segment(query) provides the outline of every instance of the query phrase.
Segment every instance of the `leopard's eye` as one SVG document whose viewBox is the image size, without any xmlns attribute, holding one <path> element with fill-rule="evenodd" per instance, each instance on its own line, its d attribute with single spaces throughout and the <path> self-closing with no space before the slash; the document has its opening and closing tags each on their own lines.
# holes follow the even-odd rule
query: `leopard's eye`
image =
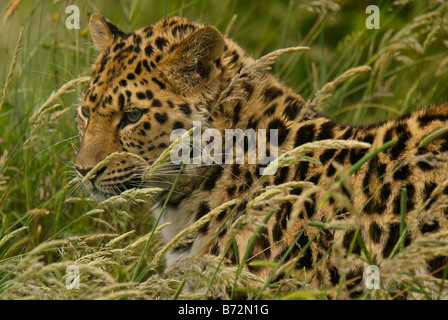
<svg viewBox="0 0 448 320">
<path fill-rule="evenodd" d="M 86 107 L 82 107 L 81 109 L 81 113 L 85 118 L 89 118 L 90 114 L 90 110 Z"/>
<path fill-rule="evenodd" d="M 134 123 L 138 122 L 141 118 L 143 114 L 143 111 L 140 109 L 133 109 L 125 113 L 124 118 L 123 120 L 127 123 Z"/>
</svg>

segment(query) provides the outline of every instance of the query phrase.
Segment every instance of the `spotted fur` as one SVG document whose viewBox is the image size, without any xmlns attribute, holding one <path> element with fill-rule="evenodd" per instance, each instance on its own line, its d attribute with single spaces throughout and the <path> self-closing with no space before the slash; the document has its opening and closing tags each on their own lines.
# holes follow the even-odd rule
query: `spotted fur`
<svg viewBox="0 0 448 320">
<path fill-rule="evenodd" d="M 430 196 L 448 177 L 446 162 L 442 159 L 432 161 L 429 155 L 443 155 L 448 149 L 448 137 L 442 134 L 423 147 L 418 146 L 427 135 L 448 124 L 448 105 L 433 106 L 377 125 L 355 127 L 342 124 L 316 112 L 298 95 L 267 72 L 247 69 L 255 61 L 231 40 L 221 35 L 217 29 L 178 17 L 167 18 L 131 33 L 124 33 L 99 14 L 93 14 L 90 23 L 92 38 L 99 55 L 93 68 L 91 82 L 83 94 L 76 117 L 81 143 L 76 160 L 76 169 L 80 178 L 111 153 L 125 151 L 139 155 L 144 161 L 124 156 L 111 161 L 84 185 L 98 198 L 103 199 L 131 188 L 150 185 L 170 189 L 179 167 L 174 165 L 150 182 L 142 183 L 142 172 L 170 143 L 170 133 L 175 129 L 192 127 L 193 121 L 202 121 L 204 128 L 213 128 L 223 132 L 227 128 L 278 129 L 280 154 L 309 142 L 330 139 L 356 140 L 371 143 L 370 149 L 329 149 L 308 154 L 320 163 L 304 161 L 279 169 L 275 175 L 268 177 L 263 186 L 278 185 L 291 181 L 309 181 L 326 191 L 340 176 L 339 168 L 347 171 L 365 155 L 395 138 L 395 143 L 366 163 L 351 176 L 351 186 L 341 187 L 353 203 L 352 209 L 343 207 L 333 197 L 324 202 L 324 194 L 315 193 L 305 205 L 287 201 L 271 208 L 275 212 L 260 233 L 251 254 L 258 259 L 277 261 L 292 247 L 287 261 L 295 261 L 295 269 L 313 274 L 310 283 L 322 287 L 340 284 L 342 274 L 350 290 L 362 282 L 366 264 L 360 258 L 343 271 L 330 249 L 339 248 L 364 258 L 363 244 L 375 264 L 380 266 L 391 254 L 399 239 L 403 188 L 407 190 L 406 207 L 406 221 L 411 223 L 403 243 L 405 247 L 428 234 L 447 231 L 447 210 L 439 205 L 440 196 Z M 178 182 L 186 188 L 172 194 L 160 223 L 171 222 L 162 232 L 165 242 L 223 203 L 232 199 L 241 200 L 238 204 L 217 215 L 199 230 L 190 241 L 166 254 L 168 265 L 180 257 L 197 256 L 205 252 L 226 256 L 233 263 L 237 263 L 234 248 L 230 243 L 234 240 L 240 253 L 244 252 L 256 226 L 246 225 L 235 235 L 231 225 L 247 212 L 246 205 L 254 196 L 255 185 L 260 184 L 259 165 L 241 164 L 188 166 Z M 354 230 L 324 229 L 319 232 L 317 227 L 308 225 L 309 221 L 347 220 L 354 214 L 354 210 L 360 213 L 361 227 L 358 233 Z M 418 271 L 440 277 L 447 257 L 440 257 L 428 262 L 428 267 Z M 168 193 L 162 191 L 155 206 L 156 218 Z M 249 267 L 251 271 L 265 278 L 271 271 Z M 412 219 L 412 213 L 422 205 L 425 213 Z M 304 189 L 297 187 L 290 190 L 291 195 L 301 195 Z M 227 96 L 217 105 L 224 92 Z M 292 222 L 293 212 L 297 218 Z"/>
</svg>

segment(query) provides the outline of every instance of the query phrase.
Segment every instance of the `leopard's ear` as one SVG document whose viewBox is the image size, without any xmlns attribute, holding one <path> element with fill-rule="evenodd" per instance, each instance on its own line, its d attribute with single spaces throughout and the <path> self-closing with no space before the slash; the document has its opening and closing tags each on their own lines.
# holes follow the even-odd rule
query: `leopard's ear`
<svg viewBox="0 0 448 320">
<path fill-rule="evenodd" d="M 92 39 L 96 50 L 102 51 L 108 48 L 115 40 L 117 38 L 125 35 L 119 28 L 114 25 L 106 18 L 102 14 L 98 13 L 94 13 L 91 17 L 89 23 L 89 27 Z"/>
<path fill-rule="evenodd" d="M 225 47 L 225 42 L 221 33 L 215 27 L 207 26 L 199 29 L 187 37 L 174 51 L 166 63 L 166 70 L 170 70 L 165 76 L 171 78 L 172 82 L 176 82 L 182 86 L 187 86 L 192 87 L 200 83 L 206 83 L 214 79 L 219 72 L 217 62 L 222 55 Z"/>
</svg>

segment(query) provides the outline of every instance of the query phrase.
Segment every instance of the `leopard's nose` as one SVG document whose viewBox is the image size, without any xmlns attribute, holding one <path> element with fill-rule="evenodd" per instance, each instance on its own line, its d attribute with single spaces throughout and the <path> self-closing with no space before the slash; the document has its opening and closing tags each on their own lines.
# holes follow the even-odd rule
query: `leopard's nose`
<svg viewBox="0 0 448 320">
<path fill-rule="evenodd" d="M 87 175 L 86 174 L 93 168 L 85 168 L 75 167 L 76 171 L 83 177 Z"/>
<path fill-rule="evenodd" d="M 84 169 L 84 168 L 75 167 L 76 171 L 83 177 L 85 177 L 89 171 L 93 169 L 93 168 Z M 96 178 L 102 174 L 102 173 L 106 171 L 107 167 L 106 166 L 96 171 L 93 177 L 90 179 L 92 182 L 96 180 Z"/>
</svg>

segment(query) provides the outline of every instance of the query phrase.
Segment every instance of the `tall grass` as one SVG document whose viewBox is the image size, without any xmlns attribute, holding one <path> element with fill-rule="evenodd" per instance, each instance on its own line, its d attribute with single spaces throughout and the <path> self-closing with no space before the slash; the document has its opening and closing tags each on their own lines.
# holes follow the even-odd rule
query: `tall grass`
<svg viewBox="0 0 448 320">
<path fill-rule="evenodd" d="M 250 264 L 272 268 L 271 277 L 266 281 L 244 271 L 241 266 L 229 266 L 220 258 L 205 255 L 193 261 L 180 262 L 166 270 L 162 254 L 175 242 L 183 241 L 181 236 L 195 231 L 222 208 L 212 211 L 167 245 L 162 244 L 157 235 L 164 226 L 156 226 L 148 216 L 152 190 L 132 190 L 98 205 L 71 181 L 74 177 L 73 164 L 78 144 L 74 115 L 74 107 L 95 54 L 88 35 L 87 22 L 91 12 L 100 11 L 127 32 L 170 15 L 181 15 L 216 26 L 239 43 L 257 58 L 277 49 L 302 45 L 310 47 L 309 52 L 280 56 L 272 70 L 284 83 L 292 87 L 320 111 L 346 124 L 374 123 L 430 104 L 448 101 L 447 6 L 439 3 L 410 1 L 380 1 L 381 19 L 379 31 L 365 29 L 365 6 L 357 1 L 307 1 L 271 2 L 227 0 L 223 1 L 123 1 L 112 7 L 107 0 L 76 2 L 81 13 L 81 30 L 70 30 L 65 27 L 65 9 L 72 1 L 13 1 L 3 12 L 4 17 L 0 35 L 0 86 L 2 101 L 0 105 L 0 299 L 97 299 L 171 299 L 215 297 L 223 294 L 227 287 L 233 287 L 232 295 L 244 290 L 253 298 L 324 299 L 328 291 L 308 288 L 309 274 L 299 274 L 294 271 L 292 262 L 281 261 L 274 265 L 251 258 Z M 430 292 L 441 292 L 446 281 L 430 282 L 411 275 L 409 269 L 418 252 L 430 257 L 448 248 L 441 237 L 430 237 L 405 248 L 398 246 L 382 270 L 385 283 L 398 282 L 402 290 L 416 293 L 415 298 L 430 297 Z M 246 207 L 267 219 L 278 203 L 289 201 L 288 192 L 294 185 L 286 184 L 272 188 L 258 188 L 259 198 Z M 304 202 L 316 192 L 326 192 L 349 207 L 351 201 L 338 187 L 343 183 L 348 184 L 347 178 L 341 173 L 342 180 L 329 190 L 320 190 L 312 185 L 301 184 L 308 190 L 300 201 Z M 333 221 L 323 223 L 309 222 L 319 232 L 325 228 L 360 229 L 356 216 L 344 224 Z M 280 271 L 291 275 L 298 290 L 286 296 L 277 289 L 288 280 L 273 280 Z M 71 264 L 79 267 L 80 285 L 79 289 L 67 289 L 66 281 L 73 274 L 66 271 Z M 385 286 L 378 291 L 364 294 L 364 298 L 395 298 L 397 294 Z M 335 296 L 341 298 L 348 296 L 343 276 Z M 347 259 L 340 263 L 345 266 L 358 258 L 349 252 Z M 357 242 L 369 257 L 360 237 L 354 236 L 351 247 Z M 249 259 L 248 252 L 239 252 L 240 256 Z M 407 232 L 403 224 L 402 237 Z M 1 10 L 7 3 L 0 2 Z"/>
</svg>

